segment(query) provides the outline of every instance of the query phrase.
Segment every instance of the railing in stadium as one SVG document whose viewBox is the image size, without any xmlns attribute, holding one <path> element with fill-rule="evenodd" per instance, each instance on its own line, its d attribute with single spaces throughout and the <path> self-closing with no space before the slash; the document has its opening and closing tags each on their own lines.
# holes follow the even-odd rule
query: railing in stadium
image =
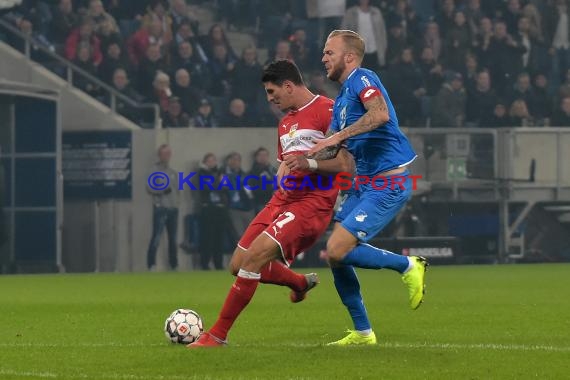
<svg viewBox="0 0 570 380">
<path fill-rule="evenodd" d="M 117 113 L 117 101 L 119 100 L 134 108 L 142 111 L 141 114 L 145 114 L 144 110 L 148 112 L 150 119 L 142 121 L 154 128 L 159 128 L 161 124 L 159 105 L 152 103 L 139 103 L 122 94 L 104 82 L 85 71 L 66 59 L 55 53 L 46 47 L 34 42 L 30 36 L 24 34 L 12 25 L 6 20 L 0 19 L 0 29 L 12 36 L 14 36 L 24 42 L 24 48 L 22 53 L 29 59 L 32 59 L 32 48 L 40 51 L 51 60 L 50 64 L 55 63 L 64 67 L 65 73 L 62 77 L 66 80 L 68 84 L 72 85 L 74 76 L 77 75 L 87 80 L 94 86 L 102 90 L 109 98 L 109 103 L 108 105 L 112 112 Z M 45 66 L 45 62 L 37 62 Z"/>
</svg>

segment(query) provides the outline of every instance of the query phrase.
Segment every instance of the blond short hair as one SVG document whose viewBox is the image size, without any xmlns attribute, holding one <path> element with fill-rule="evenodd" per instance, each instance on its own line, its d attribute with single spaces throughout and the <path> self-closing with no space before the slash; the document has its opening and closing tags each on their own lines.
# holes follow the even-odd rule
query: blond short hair
<svg viewBox="0 0 570 380">
<path fill-rule="evenodd" d="M 364 57 L 365 47 L 364 39 L 357 33 L 351 30 L 333 30 L 326 39 L 339 36 L 342 38 L 344 43 L 348 50 L 355 54 L 361 59 Z"/>
</svg>

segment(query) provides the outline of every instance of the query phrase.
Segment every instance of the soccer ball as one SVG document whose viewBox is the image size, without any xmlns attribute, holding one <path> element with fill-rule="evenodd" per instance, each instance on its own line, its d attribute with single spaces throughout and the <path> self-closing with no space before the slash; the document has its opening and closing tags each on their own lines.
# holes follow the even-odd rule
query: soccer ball
<svg viewBox="0 0 570 380">
<path fill-rule="evenodd" d="M 197 340 L 197 339 L 203 331 L 203 323 L 199 314 L 192 310 L 188 309 L 177 309 L 166 319 L 164 327 L 165 336 L 173 343 L 189 344 Z"/>
</svg>

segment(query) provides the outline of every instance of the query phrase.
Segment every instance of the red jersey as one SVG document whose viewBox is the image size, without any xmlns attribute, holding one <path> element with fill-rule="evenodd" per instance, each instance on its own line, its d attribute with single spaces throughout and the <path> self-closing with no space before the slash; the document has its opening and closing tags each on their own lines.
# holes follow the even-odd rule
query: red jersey
<svg viewBox="0 0 570 380">
<path fill-rule="evenodd" d="M 326 97 L 316 95 L 309 103 L 297 110 L 290 111 L 281 120 L 278 127 L 278 161 L 282 161 L 284 156 L 291 154 L 305 154 L 314 144 L 313 139 L 323 139 L 330 126 L 334 101 Z M 287 180 L 286 186 L 294 189 L 282 194 L 276 191 L 275 196 L 283 201 L 303 198 L 321 198 L 323 207 L 333 207 L 339 190 L 333 188 L 332 176 L 322 176 L 310 171 L 293 171 L 287 175 L 292 178 Z"/>
</svg>

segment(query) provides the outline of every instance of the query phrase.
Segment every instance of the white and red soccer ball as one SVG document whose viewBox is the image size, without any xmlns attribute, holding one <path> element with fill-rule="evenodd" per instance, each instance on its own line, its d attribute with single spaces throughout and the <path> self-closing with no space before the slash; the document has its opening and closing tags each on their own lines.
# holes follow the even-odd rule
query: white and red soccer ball
<svg viewBox="0 0 570 380">
<path fill-rule="evenodd" d="M 199 314 L 192 310 L 188 309 L 177 309 L 166 319 L 164 329 L 165 335 L 170 342 L 174 343 L 189 344 L 197 340 L 203 331 L 203 322 Z"/>
</svg>

